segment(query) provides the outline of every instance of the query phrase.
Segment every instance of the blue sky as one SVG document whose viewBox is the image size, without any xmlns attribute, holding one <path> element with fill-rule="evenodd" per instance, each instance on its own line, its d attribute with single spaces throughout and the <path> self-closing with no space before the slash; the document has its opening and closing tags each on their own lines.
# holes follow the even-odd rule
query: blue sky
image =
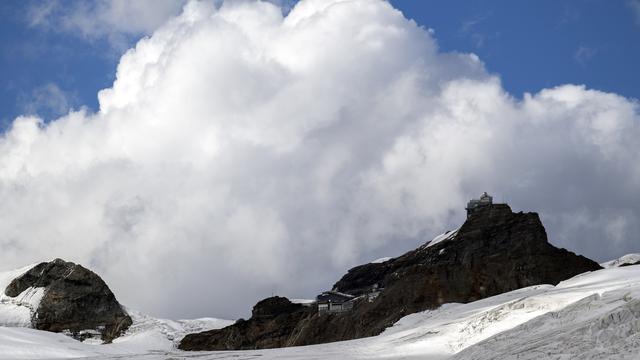
<svg viewBox="0 0 640 360">
<path fill-rule="evenodd" d="M 620 1 L 592 0 L 572 1 L 561 0 L 525 1 L 425 1 L 393 0 L 394 5 L 420 24 L 433 29 L 442 49 L 446 51 L 474 52 L 483 60 L 490 71 L 501 75 L 504 87 L 518 97 L 524 92 L 535 92 L 543 88 L 565 83 L 585 84 L 589 87 L 621 94 L 629 97 L 640 98 L 640 72 L 637 68 L 640 63 L 640 24 L 632 2 Z"/>
<path fill-rule="evenodd" d="M 76 108 L 83 104 L 95 110 L 97 104 L 96 94 L 99 89 L 107 87 L 113 82 L 118 56 L 110 51 L 108 42 L 100 40 L 89 40 L 64 32 L 53 31 L 36 26 L 30 26 L 28 15 L 28 3 L 19 1 L 0 2 L 0 16 L 3 20 L 0 24 L 0 118 L 4 127 L 15 117 L 21 114 L 29 113 L 38 91 L 49 84 L 53 84 L 63 91 L 71 106 Z M 34 104 L 39 114 L 48 118 L 61 114 L 61 111 L 52 110 L 42 105 Z"/>
<path fill-rule="evenodd" d="M 475 52 L 491 72 L 500 75 L 504 86 L 514 96 L 521 97 L 524 92 L 531 92 L 565 83 L 584 84 L 588 87 L 640 99 L 640 71 L 636 68 L 640 61 L 640 2 L 634 1 L 584 0 L 580 1 L 554 0 L 520 2 L 506 1 L 430 1 L 392 0 L 393 5 L 422 26 L 433 29 L 442 51 Z M 66 31 L 54 23 L 47 26 L 33 23 L 33 8 L 43 2 L 5 1 L 0 4 L 0 89 L 0 120 L 4 129 L 18 114 L 37 113 L 48 120 L 65 112 L 66 107 L 86 106 L 93 110 L 97 107 L 96 91 L 110 86 L 115 76 L 115 68 L 123 50 L 145 34 L 141 31 L 123 34 L 117 47 L 104 36 L 84 36 L 72 31 Z"/>
</svg>

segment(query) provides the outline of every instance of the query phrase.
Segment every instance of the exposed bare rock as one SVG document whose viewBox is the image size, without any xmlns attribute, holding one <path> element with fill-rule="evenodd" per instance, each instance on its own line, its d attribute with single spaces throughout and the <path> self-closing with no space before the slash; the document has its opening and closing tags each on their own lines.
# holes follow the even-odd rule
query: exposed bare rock
<svg viewBox="0 0 640 360">
<path fill-rule="evenodd" d="M 319 314 L 315 308 L 295 308 L 282 298 L 264 300 L 256 305 L 270 304 L 268 312 L 272 316 L 265 316 L 254 308 L 254 317 L 219 330 L 189 335 L 180 343 L 180 348 L 186 350 L 221 350 L 266 348 L 323 343 L 377 335 L 405 315 L 438 307 L 445 303 L 456 302 L 465 303 L 528 286 L 539 284 L 554 284 L 584 272 L 602 269 L 596 262 L 563 249 L 559 249 L 548 243 L 545 230 L 537 213 L 513 213 L 507 204 L 493 204 L 474 211 L 460 229 L 448 239 L 435 244 L 426 244 L 399 257 L 380 263 L 370 263 L 353 268 L 333 286 L 336 291 L 358 296 L 353 311 L 337 314 Z M 365 295 L 374 288 L 383 288 L 376 298 L 369 298 Z M 280 306 L 282 310 L 271 309 Z"/>
<path fill-rule="evenodd" d="M 132 324 L 132 320 L 122 308 L 111 291 L 102 279 L 95 273 L 79 265 L 59 259 L 53 261 L 40 263 L 19 277 L 13 280 L 5 289 L 5 295 L 15 297 L 28 288 L 44 288 L 44 294 L 32 319 L 33 328 L 55 332 L 67 332 L 77 338 L 81 339 L 92 333 L 98 333 L 103 341 L 110 342 L 125 331 Z"/>
<path fill-rule="evenodd" d="M 248 320 L 239 320 L 235 324 L 219 330 L 212 330 L 197 334 L 187 335 L 181 342 L 179 348 L 186 350 L 205 350 L 213 348 L 223 350 L 273 348 L 295 345 L 295 341 L 290 337 L 301 320 L 315 313 L 315 309 L 292 303 L 287 298 L 275 296 L 262 300 L 255 305 L 252 312 L 252 318 Z"/>
</svg>

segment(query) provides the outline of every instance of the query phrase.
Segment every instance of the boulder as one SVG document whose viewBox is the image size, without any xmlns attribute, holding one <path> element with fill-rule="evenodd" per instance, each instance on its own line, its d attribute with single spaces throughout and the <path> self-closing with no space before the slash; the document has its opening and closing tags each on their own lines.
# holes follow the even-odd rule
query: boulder
<svg viewBox="0 0 640 360">
<path fill-rule="evenodd" d="M 44 288 L 44 294 L 38 305 L 32 318 L 32 326 L 37 329 L 55 332 L 65 332 L 81 340 L 92 335 L 99 335 L 104 342 L 110 342 L 121 334 L 132 324 L 132 320 L 119 303 L 104 281 L 95 273 L 79 265 L 59 259 L 38 264 L 19 277 L 15 278 L 5 289 L 5 295 L 12 297 L 17 296 L 29 288 Z"/>
</svg>

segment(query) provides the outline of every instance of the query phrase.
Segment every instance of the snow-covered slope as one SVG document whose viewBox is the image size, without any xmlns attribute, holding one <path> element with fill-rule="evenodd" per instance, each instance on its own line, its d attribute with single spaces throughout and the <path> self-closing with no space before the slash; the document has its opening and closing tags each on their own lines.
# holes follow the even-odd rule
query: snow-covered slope
<svg viewBox="0 0 640 360">
<path fill-rule="evenodd" d="M 169 351 L 175 348 L 177 342 L 188 333 L 199 332 L 228 326 L 234 321 L 211 318 L 205 318 L 189 320 L 170 320 L 154 318 L 135 311 L 128 310 L 129 315 L 133 318 L 133 323 L 122 337 L 118 338 L 110 345 L 100 345 L 102 341 L 89 339 L 82 343 L 66 335 L 53 333 L 31 329 L 31 318 L 34 314 L 44 293 L 44 288 L 28 288 L 16 297 L 11 297 L 4 294 L 4 290 L 13 280 L 33 268 L 37 264 L 32 264 L 16 270 L 0 272 L 0 359 L 65 358 L 72 358 L 92 356 L 116 355 L 120 354 L 131 355 L 149 352 Z"/>
<path fill-rule="evenodd" d="M 128 346 L 132 343 L 144 343 L 145 347 L 150 350 L 171 350 L 177 346 L 177 342 L 183 338 L 188 333 L 198 332 L 221 328 L 232 324 L 235 321 L 212 318 L 204 318 L 185 320 L 178 320 L 160 319 L 149 316 L 136 311 L 126 310 L 133 320 L 133 324 L 123 336 L 114 340 L 114 344 L 123 344 Z"/>
<path fill-rule="evenodd" d="M 604 268 L 609 268 L 622 266 L 636 263 L 640 262 L 640 254 L 637 254 L 633 253 L 635 254 L 628 254 L 621 257 L 617 259 L 601 263 L 600 265 Z"/>
<path fill-rule="evenodd" d="M 124 337 L 109 345 L 92 345 L 80 343 L 66 336 L 25 329 L 0 327 L 0 359 L 91 357 L 97 359 L 113 359 L 125 357 L 131 359 L 229 359 L 351 359 L 536 359 L 543 358 L 566 359 L 636 359 L 640 349 L 640 265 L 616 267 L 580 275 L 554 286 L 542 285 L 525 288 L 467 304 L 447 304 L 436 310 L 409 315 L 377 337 L 312 346 L 257 351 L 223 352 L 181 352 L 173 349 L 170 337 L 177 338 L 190 329 L 187 323 L 153 319 L 134 313 L 134 325 Z"/>
<path fill-rule="evenodd" d="M 381 257 L 383 258 L 379 258 L 370 262 L 371 263 L 382 263 L 387 261 L 393 258 L 391 257 Z"/>
<path fill-rule="evenodd" d="M 457 228 L 451 231 L 448 231 L 435 237 L 435 238 L 428 242 L 425 247 L 430 247 L 444 241 L 453 239 L 460 229 L 461 228 Z"/>
<path fill-rule="evenodd" d="M 57 359 L 87 357 L 96 357 L 100 359 L 123 358 L 135 358 L 147 354 L 157 354 L 159 359 L 163 359 L 165 354 L 172 352 L 176 347 L 177 342 L 187 333 L 204 331 L 219 328 L 230 325 L 233 321 L 210 318 L 205 318 L 190 320 L 175 320 L 158 319 L 136 312 L 129 312 L 134 322 L 124 335 L 114 340 L 112 344 L 102 345 L 98 342 L 87 341 L 83 343 L 63 334 L 46 332 L 22 327 L 8 327 L 0 326 L 0 359 Z"/>
<path fill-rule="evenodd" d="M 31 317 L 34 313 L 43 295 L 43 288 L 28 288 L 15 297 L 10 297 L 4 294 L 5 288 L 10 284 L 12 280 L 23 274 L 36 265 L 32 264 L 19 269 L 4 272 L 0 272 L 0 326 L 14 326 L 27 327 L 31 325 Z"/>
<path fill-rule="evenodd" d="M 440 234 L 435 237 L 430 241 L 426 242 L 421 248 L 427 248 L 435 245 L 439 243 L 444 241 L 453 239 L 458 232 L 460 228 L 456 228 L 456 229 Z M 393 259 L 393 257 L 383 257 L 372 261 L 369 263 L 383 263 L 389 260 Z"/>
</svg>

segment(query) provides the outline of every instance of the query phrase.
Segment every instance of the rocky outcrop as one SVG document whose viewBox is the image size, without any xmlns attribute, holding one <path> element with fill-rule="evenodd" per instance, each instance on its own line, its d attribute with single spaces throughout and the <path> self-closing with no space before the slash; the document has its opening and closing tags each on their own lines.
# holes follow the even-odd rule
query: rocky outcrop
<svg viewBox="0 0 640 360">
<path fill-rule="evenodd" d="M 622 267 L 631 266 L 637 265 L 640 265 L 640 261 L 635 261 L 637 262 L 625 263 L 618 266 Z"/>
<path fill-rule="evenodd" d="M 339 314 L 319 314 L 314 308 L 293 310 L 285 300 L 267 300 L 273 304 L 280 304 L 287 310 L 270 317 L 253 316 L 248 320 L 219 330 L 186 336 L 179 347 L 185 350 L 221 350 L 265 348 L 314 344 L 377 335 L 405 315 L 438 307 L 444 303 L 455 302 L 465 303 L 524 287 L 539 284 L 554 284 L 581 273 L 602 268 L 597 263 L 563 249 L 559 249 L 548 243 L 545 230 L 537 213 L 513 213 L 507 204 L 495 204 L 475 211 L 457 232 L 452 234 L 449 239 L 435 244 L 428 243 L 399 257 L 380 263 L 371 263 L 353 268 L 334 285 L 334 290 L 358 296 L 353 311 Z M 374 286 L 383 289 L 375 299 L 365 296 Z M 271 337 L 277 340 L 267 341 Z"/>
<path fill-rule="evenodd" d="M 186 350 L 205 350 L 213 348 L 223 350 L 272 348 L 290 346 L 296 344 L 291 335 L 300 321 L 314 313 L 315 309 L 292 303 L 287 298 L 275 296 L 262 300 L 253 307 L 251 320 L 239 320 L 235 324 L 221 330 L 212 330 L 197 334 L 187 335 L 181 342 L 178 348 Z"/>
<path fill-rule="evenodd" d="M 59 259 L 38 264 L 22 275 L 11 282 L 5 289 L 5 295 L 15 297 L 30 288 L 44 288 L 44 293 L 32 318 L 32 326 L 37 329 L 55 332 L 67 332 L 78 339 L 82 339 L 93 334 L 98 334 L 104 342 L 110 342 L 125 331 L 132 324 L 132 320 L 122 308 L 111 291 L 102 279 L 95 273 L 79 265 Z"/>
</svg>

